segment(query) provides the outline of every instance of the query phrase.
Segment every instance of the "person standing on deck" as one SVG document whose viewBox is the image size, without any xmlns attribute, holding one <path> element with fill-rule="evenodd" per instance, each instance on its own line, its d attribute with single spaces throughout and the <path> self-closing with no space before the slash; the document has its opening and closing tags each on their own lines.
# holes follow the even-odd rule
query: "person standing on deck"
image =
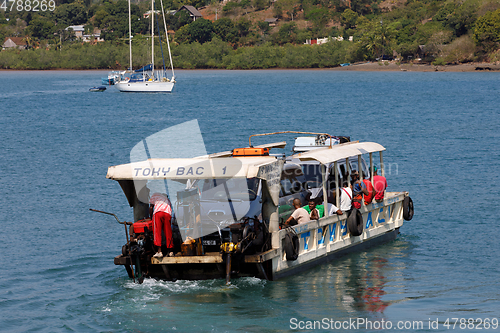
<svg viewBox="0 0 500 333">
<path fill-rule="evenodd" d="M 351 211 L 352 207 L 352 189 L 347 181 L 348 180 L 344 181 L 343 186 L 340 191 L 340 210 L 345 213 Z"/>
<path fill-rule="evenodd" d="M 364 194 L 365 196 L 370 195 L 368 191 L 365 183 L 360 181 L 359 171 L 355 170 L 354 170 L 351 175 L 352 183 L 352 189 L 353 193 L 352 204 L 354 208 L 359 209 L 361 208 L 361 204 L 363 197 Z"/>
<path fill-rule="evenodd" d="M 373 169 L 374 170 L 373 183 L 375 191 L 374 201 L 378 202 L 382 202 L 384 198 L 386 188 L 388 187 L 386 178 L 377 174 L 377 168 L 375 165 Z"/>
<path fill-rule="evenodd" d="M 153 223 L 154 245 L 157 246 L 157 253 L 152 257 L 160 258 L 164 256 L 161 249 L 162 241 L 162 229 L 165 235 L 166 241 L 166 246 L 169 252 L 167 256 L 173 256 L 173 242 L 171 224 L 172 209 L 170 201 L 166 195 L 158 193 L 154 193 L 150 199 L 150 209 L 154 208 L 152 217 Z"/>
</svg>

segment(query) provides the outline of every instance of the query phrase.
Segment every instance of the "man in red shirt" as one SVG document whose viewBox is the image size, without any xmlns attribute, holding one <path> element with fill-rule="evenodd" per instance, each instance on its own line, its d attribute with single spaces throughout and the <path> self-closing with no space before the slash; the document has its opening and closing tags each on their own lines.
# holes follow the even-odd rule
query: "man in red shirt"
<svg viewBox="0 0 500 333">
<path fill-rule="evenodd" d="M 375 193 L 374 187 L 373 186 L 369 178 L 365 178 L 364 180 L 363 178 L 363 183 L 364 183 L 368 192 L 368 195 L 365 194 L 364 197 L 364 201 L 365 205 L 367 205 L 371 203 L 374 197 Z"/>
<path fill-rule="evenodd" d="M 166 247 L 171 251 L 173 250 L 173 241 L 172 237 L 171 222 L 172 210 L 170 201 L 166 195 L 158 193 L 154 193 L 150 199 L 150 204 L 154 205 L 153 216 L 153 223 L 154 245 L 158 247 L 157 253 L 153 256 L 159 258 L 164 257 L 161 250 L 162 240 L 162 228 L 165 234 L 166 242 Z M 169 252 L 168 256 L 173 256 L 173 252 L 170 252 Z"/>
<path fill-rule="evenodd" d="M 386 178 L 377 174 L 377 168 L 378 167 L 374 166 L 374 170 L 373 183 L 375 191 L 375 195 L 374 199 L 377 203 L 383 201 L 386 188 L 388 187 Z"/>
</svg>

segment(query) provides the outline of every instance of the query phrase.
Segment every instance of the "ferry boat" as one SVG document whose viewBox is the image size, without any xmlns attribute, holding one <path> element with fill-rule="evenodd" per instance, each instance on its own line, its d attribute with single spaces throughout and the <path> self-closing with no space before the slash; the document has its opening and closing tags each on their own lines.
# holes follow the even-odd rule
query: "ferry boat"
<svg viewBox="0 0 500 333">
<path fill-rule="evenodd" d="M 382 145 L 372 142 L 351 142 L 348 137 L 333 137 L 328 134 L 312 133 L 312 137 L 297 137 L 292 156 L 270 154 L 270 149 L 285 148 L 286 142 L 253 146 L 250 138 L 248 147 L 189 159 L 185 158 L 153 159 L 109 167 L 107 177 L 118 182 L 134 212 L 134 222 L 122 222 L 115 216 L 118 222 L 125 226 L 126 243 L 122 248 L 122 253 L 114 258 L 114 264 L 124 266 L 130 278 L 140 283 L 146 277 L 168 280 L 186 279 L 190 280 L 224 278 L 230 283 L 231 278 L 252 276 L 268 280 L 276 280 L 307 269 L 354 251 L 361 251 L 371 246 L 395 239 L 405 220 L 411 220 L 413 213 L 413 203 L 407 191 L 386 192 L 382 202 L 362 203 L 361 209 L 354 209 L 348 214 L 329 216 L 326 208 L 324 217 L 290 227 L 283 224 L 293 211 L 291 201 L 297 197 L 305 204 L 305 195 L 314 188 L 321 194 L 324 207 L 328 207 L 328 202 L 334 192 L 334 202 L 339 208 L 340 186 L 342 179 L 347 180 L 353 171 L 358 171 L 362 177 L 371 177 L 373 184 L 374 154 L 379 154 L 381 176 L 385 176 Z M 153 180 L 172 181 L 184 187 L 175 193 L 168 188 L 175 211 L 172 226 L 175 247 L 173 256 L 154 257 L 152 222 L 149 215 L 148 198 L 153 194 L 146 185 Z M 272 133 L 305 133 L 287 131 Z"/>
</svg>

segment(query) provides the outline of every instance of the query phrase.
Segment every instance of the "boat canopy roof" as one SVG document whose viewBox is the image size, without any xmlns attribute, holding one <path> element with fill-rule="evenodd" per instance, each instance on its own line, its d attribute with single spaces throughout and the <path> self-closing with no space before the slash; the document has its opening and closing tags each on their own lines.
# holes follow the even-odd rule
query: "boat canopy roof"
<svg viewBox="0 0 500 333">
<path fill-rule="evenodd" d="M 143 161 L 108 167 L 107 178 L 115 180 L 140 180 L 171 179 L 175 180 L 188 179 L 236 178 L 253 178 L 255 177 L 268 180 L 280 176 L 283 162 L 272 156 L 261 156 L 257 157 L 244 157 L 240 158 L 234 157 L 208 158 L 207 157 L 185 158 L 150 159 Z"/>
<path fill-rule="evenodd" d="M 309 161 L 311 160 L 320 162 L 322 164 L 327 164 L 354 156 L 370 153 L 384 151 L 385 149 L 382 145 L 372 142 L 365 142 L 361 143 L 357 142 L 344 143 L 346 144 L 335 145 L 331 148 L 320 148 L 311 150 L 306 152 L 293 155 L 292 157 L 304 161 Z"/>
<path fill-rule="evenodd" d="M 137 72 L 151 71 L 152 69 L 152 64 L 147 64 L 149 65 L 146 65 L 143 67 L 134 71 L 134 72 L 139 73 Z"/>
</svg>

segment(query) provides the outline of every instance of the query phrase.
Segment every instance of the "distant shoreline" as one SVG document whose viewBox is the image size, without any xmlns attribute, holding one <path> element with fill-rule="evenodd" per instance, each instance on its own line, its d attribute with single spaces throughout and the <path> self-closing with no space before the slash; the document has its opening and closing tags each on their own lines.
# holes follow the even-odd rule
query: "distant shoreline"
<svg viewBox="0 0 500 333">
<path fill-rule="evenodd" d="M 437 66 L 430 64 L 406 63 L 398 64 L 392 61 L 385 61 L 381 62 L 370 62 L 351 64 L 344 66 L 321 68 L 279 68 L 257 69 L 199 69 L 187 69 L 179 68 L 176 70 L 202 71 L 215 70 L 224 70 L 233 71 L 238 70 L 249 71 L 264 70 L 262 71 L 273 70 L 321 70 L 344 71 L 391 72 L 392 71 L 425 72 L 490 72 L 500 71 L 500 63 L 470 63 L 454 65 L 439 65 Z M 74 69 L 60 68 L 58 69 L 37 70 L 27 69 L 0 69 L 0 71 L 31 71 L 35 72 L 50 71 L 84 71 L 89 72 L 93 71 L 97 72 L 117 70 L 118 69 Z"/>
<path fill-rule="evenodd" d="M 383 62 L 372 62 L 353 64 L 343 67 L 338 67 L 332 68 L 333 70 L 346 71 L 402 71 L 425 72 L 434 72 L 438 71 L 445 72 L 465 72 L 488 71 L 500 71 L 500 64 L 492 63 L 472 63 L 453 65 L 436 66 L 431 64 L 424 64 L 408 63 L 398 64 L 394 62 L 385 61 Z"/>
</svg>

